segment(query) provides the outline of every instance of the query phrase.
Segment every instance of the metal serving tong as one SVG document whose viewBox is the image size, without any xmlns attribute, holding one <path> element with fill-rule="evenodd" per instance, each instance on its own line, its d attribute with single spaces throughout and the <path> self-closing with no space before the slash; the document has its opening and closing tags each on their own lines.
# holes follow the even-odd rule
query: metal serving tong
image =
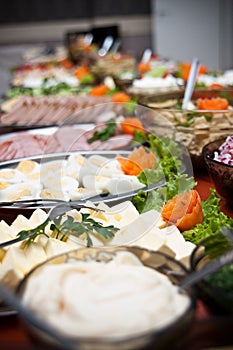
<svg viewBox="0 0 233 350">
<path fill-rule="evenodd" d="M 33 198 L 31 199 L 22 200 L 12 201 L 8 201 L 0 202 L 0 207 L 10 207 L 15 208 L 13 207 L 20 208 L 25 208 L 29 207 L 28 208 L 36 206 L 38 206 L 38 204 L 42 204 L 44 203 L 47 205 L 51 206 L 55 206 L 60 203 L 65 203 L 67 202 L 61 199 L 51 199 L 47 198 L 41 199 L 43 198 L 39 198 L 37 199 Z"/>
<path fill-rule="evenodd" d="M 221 232 L 221 234 L 227 241 L 227 248 L 225 247 L 219 256 L 205 264 L 201 269 L 192 272 L 185 276 L 185 278 L 181 281 L 180 286 L 181 288 L 185 288 L 196 284 L 202 280 L 207 276 L 217 271 L 223 267 L 232 263 L 233 263 L 233 227 L 231 228 L 223 228 Z M 205 240 L 201 243 L 203 244 L 199 243 L 205 247 L 205 243 L 204 242 L 211 238 L 210 237 Z"/>
<path fill-rule="evenodd" d="M 200 270 L 192 272 L 185 277 L 181 282 L 179 286 L 181 287 L 179 288 L 186 288 L 188 287 L 196 284 L 202 280 L 207 276 L 217 271 L 223 267 L 232 263 L 233 261 L 233 249 L 232 249 L 215 260 L 211 262 L 210 262 L 200 269 Z"/>
<path fill-rule="evenodd" d="M 78 204 L 70 202 L 61 201 L 62 203 L 55 205 L 57 206 L 52 207 L 48 213 L 48 217 L 51 221 L 55 219 L 56 217 L 60 216 L 73 209 L 89 209 L 97 211 L 103 211 L 103 210 L 93 207 L 87 206 L 83 204 Z M 16 243 L 20 242 L 29 238 L 34 234 L 33 230 L 31 231 L 29 230 L 27 235 L 25 235 L 22 237 L 17 237 L 8 241 L 7 241 L 0 243 L 0 249 Z"/>
</svg>

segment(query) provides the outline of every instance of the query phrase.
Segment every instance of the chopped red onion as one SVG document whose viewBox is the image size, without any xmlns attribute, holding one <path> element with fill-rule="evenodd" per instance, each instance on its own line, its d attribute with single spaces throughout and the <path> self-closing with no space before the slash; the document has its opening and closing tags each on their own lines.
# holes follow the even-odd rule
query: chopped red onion
<svg viewBox="0 0 233 350">
<path fill-rule="evenodd" d="M 229 136 L 225 139 L 227 140 L 219 147 L 219 151 L 218 152 L 214 152 L 214 160 L 224 163 L 224 164 L 233 165 L 233 136 Z"/>
</svg>

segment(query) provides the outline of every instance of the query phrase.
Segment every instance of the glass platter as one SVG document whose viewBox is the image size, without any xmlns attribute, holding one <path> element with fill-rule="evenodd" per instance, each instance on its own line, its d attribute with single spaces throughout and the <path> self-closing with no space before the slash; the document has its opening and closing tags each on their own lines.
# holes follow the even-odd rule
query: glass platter
<svg viewBox="0 0 233 350">
<path fill-rule="evenodd" d="M 114 151 L 85 151 L 65 153 L 47 154 L 43 156 L 38 156 L 22 158 L 1 162 L 0 170 L 6 169 L 15 169 L 20 161 L 30 160 L 34 161 L 38 163 L 42 166 L 48 162 L 59 161 L 65 161 L 70 155 L 91 156 L 96 155 L 105 157 L 109 159 L 115 159 L 116 156 L 121 156 L 126 157 L 132 152 L 124 150 L 118 150 Z M 147 187 L 145 186 L 139 189 L 127 192 L 120 193 L 115 195 L 111 195 L 103 193 L 95 196 L 90 199 L 94 204 L 101 202 L 105 202 L 109 205 L 114 205 L 121 201 L 125 200 L 129 200 L 141 189 L 148 191 L 155 189 L 165 184 L 165 178 L 160 181 L 152 185 Z M 28 210 L 35 210 L 37 207 L 42 206 L 40 203 L 30 206 L 23 206 L 19 203 L 17 206 L 17 201 L 15 201 L 13 206 L 11 202 L 10 205 L 5 204 L 1 206 L 1 210 L 4 209 L 11 211 L 18 210 L 18 214 L 22 214 Z M 71 201 L 71 203 L 82 203 L 88 199 L 88 196 L 85 200 L 81 200 Z M 46 201 L 43 203 L 43 208 L 50 209 L 50 205 L 46 205 Z M 37 201 L 41 203 L 41 200 Z M 183 171 L 185 169 L 183 166 Z"/>
</svg>

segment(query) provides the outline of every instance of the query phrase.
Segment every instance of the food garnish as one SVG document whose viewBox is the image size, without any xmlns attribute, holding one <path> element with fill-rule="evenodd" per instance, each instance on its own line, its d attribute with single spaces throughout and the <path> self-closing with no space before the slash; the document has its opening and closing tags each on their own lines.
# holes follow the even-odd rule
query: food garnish
<svg viewBox="0 0 233 350">
<path fill-rule="evenodd" d="M 115 135 L 117 125 L 114 119 L 111 119 L 106 122 L 106 127 L 100 130 L 95 131 L 92 137 L 88 139 L 88 143 L 91 143 L 97 140 L 101 140 L 103 142 L 109 139 L 110 137 Z"/>
<path fill-rule="evenodd" d="M 182 193 L 191 189 L 197 184 L 194 179 L 186 174 L 181 174 L 181 150 L 178 144 L 169 138 L 157 138 L 154 134 L 149 134 L 146 141 L 148 145 L 148 149 L 152 151 L 156 154 L 156 162 L 153 169 L 144 169 L 138 176 L 139 181 L 143 183 L 147 186 L 163 181 L 164 185 L 153 191 L 146 192 L 141 190 L 132 198 L 132 202 L 140 213 L 153 209 L 160 211 L 163 205 L 177 194 Z"/>
<path fill-rule="evenodd" d="M 91 234 L 98 234 L 104 238 L 107 239 L 113 238 L 115 233 L 120 229 L 113 226 L 114 225 L 107 226 L 103 226 L 102 223 L 95 221 L 91 216 L 90 218 L 90 213 L 80 213 L 81 217 L 81 221 L 77 221 L 71 216 L 67 215 L 67 217 L 64 221 L 64 216 L 60 215 L 52 221 L 54 222 L 50 224 L 50 230 L 53 230 L 50 236 L 65 242 L 70 234 L 75 235 L 78 237 L 86 238 L 87 244 L 87 248 L 93 245 Z M 47 226 L 50 222 L 49 216 L 42 224 L 35 228 L 30 230 L 24 230 L 20 232 L 16 235 L 22 238 L 22 239 L 30 233 L 33 233 L 29 238 L 24 241 L 24 244 L 28 244 L 32 242 L 40 235 L 44 235 L 47 237 L 49 237 L 45 230 Z"/>
<path fill-rule="evenodd" d="M 167 181 L 175 176 L 174 175 L 180 173 L 181 163 L 181 159 L 182 157 L 181 150 L 177 143 L 167 137 L 159 138 L 152 134 L 148 134 L 145 143 L 149 146 L 147 146 L 149 150 L 156 154 L 156 162 L 153 169 L 145 169 L 140 173 L 138 177 L 139 181 L 143 183 L 148 186 L 157 182 L 165 178 L 166 182 Z"/>
<path fill-rule="evenodd" d="M 228 100 L 224 98 L 218 97 L 214 98 L 210 98 L 198 99 L 197 104 L 197 109 L 200 110 L 227 110 L 229 106 Z"/>
<path fill-rule="evenodd" d="M 180 65 L 180 69 L 179 74 L 183 80 L 187 81 L 189 76 L 191 67 L 191 63 L 189 62 L 182 62 Z M 207 73 L 207 67 L 206 69 L 205 65 L 201 64 L 199 68 L 198 75 Z"/>
<path fill-rule="evenodd" d="M 112 96 L 112 101 L 117 103 L 118 102 L 128 102 L 132 99 L 125 93 L 120 91 L 118 92 L 112 93 L 111 98 Z"/>
<path fill-rule="evenodd" d="M 153 209 L 160 211 L 167 202 L 177 195 L 194 189 L 196 183 L 193 177 L 185 173 L 181 175 L 180 168 L 180 161 L 181 157 L 180 150 L 177 145 L 173 140 L 164 138 L 160 139 L 151 134 L 147 136 L 147 142 L 149 145 L 149 149 L 154 151 L 156 154 L 156 167 L 153 169 L 145 169 L 138 175 L 138 179 L 144 184 L 149 185 L 157 182 L 165 177 L 166 183 L 155 190 L 147 192 L 141 190 L 132 198 L 132 202 L 140 213 Z M 199 243 L 204 238 L 219 232 L 224 228 L 233 228 L 233 219 L 229 217 L 220 210 L 220 198 L 214 189 L 210 189 L 210 195 L 208 199 L 202 202 L 202 212 L 204 216 L 203 221 L 198 223 L 198 221 L 202 215 L 199 208 L 199 214 L 200 216 L 195 225 L 191 229 L 186 228 L 182 233 L 186 241 L 189 241 L 195 244 Z M 197 202 L 197 197 L 193 203 Z"/>
<path fill-rule="evenodd" d="M 144 129 L 142 123 L 138 118 L 132 117 L 125 117 L 123 121 L 120 123 L 122 130 L 125 134 L 129 134 L 134 135 L 135 131 L 135 130 L 139 130 L 139 131 L 143 132 Z"/>
<path fill-rule="evenodd" d="M 75 69 L 74 74 L 77 79 L 81 80 L 90 73 L 90 71 L 88 67 L 84 65 L 82 66 L 81 66 Z"/>
<path fill-rule="evenodd" d="M 233 219 L 229 217 L 221 211 L 219 203 L 221 198 L 216 194 L 216 189 L 210 189 L 210 196 L 204 201 L 202 201 L 202 206 L 204 217 L 202 223 L 196 225 L 196 226 L 189 230 L 182 232 L 183 236 L 184 236 L 185 240 L 190 241 L 195 244 L 197 244 L 203 239 L 211 235 L 221 232 L 223 228 L 232 228 L 233 224 Z"/>
<path fill-rule="evenodd" d="M 64 58 L 64 59 L 60 61 L 60 65 L 64 68 L 70 70 L 68 69 L 72 69 L 74 65 L 68 58 Z"/>
<path fill-rule="evenodd" d="M 89 140 L 88 138 L 88 143 L 91 143 L 97 140 L 101 140 L 102 142 L 107 140 L 111 137 L 117 134 L 117 124 L 114 118 L 112 118 L 106 122 L 106 126 L 103 129 L 95 131 L 93 135 Z M 127 134 L 134 135 L 136 131 L 141 131 L 139 132 L 143 133 L 143 127 L 141 122 L 139 119 L 132 117 L 126 117 L 120 124 L 123 133 Z"/>
<path fill-rule="evenodd" d="M 204 217 L 202 207 L 201 199 L 199 193 L 195 190 L 189 190 L 184 193 L 180 193 L 175 196 L 164 205 L 161 212 L 163 218 L 168 224 L 172 224 L 178 227 L 181 232 L 190 229 L 196 225 L 202 223 Z"/>
<path fill-rule="evenodd" d="M 91 87 L 82 88 L 82 90 L 79 86 L 75 87 L 71 86 L 68 84 L 64 82 L 57 82 L 57 84 L 56 85 L 53 81 L 53 85 L 48 84 L 49 80 L 49 79 L 45 78 L 43 82 L 41 87 L 34 88 L 24 87 L 13 87 L 6 92 L 6 96 L 10 99 L 11 98 L 18 97 L 23 95 L 34 96 L 60 95 L 69 94 L 77 94 L 82 91 L 83 92 L 89 92 L 90 88 Z"/>
<path fill-rule="evenodd" d="M 148 72 L 151 68 L 150 62 L 145 62 L 147 63 L 141 62 L 139 62 L 137 68 L 138 72 L 143 73 Z"/>
<path fill-rule="evenodd" d="M 170 199 L 177 194 L 193 188 L 196 184 L 193 178 L 194 177 L 190 177 L 186 174 L 174 174 L 165 182 L 164 186 L 160 186 L 158 189 L 147 192 L 141 190 L 132 198 L 132 202 L 140 213 L 146 212 L 153 209 L 160 211 L 164 204 Z"/>
<path fill-rule="evenodd" d="M 109 89 L 106 85 L 102 84 L 99 85 L 95 87 L 90 91 L 90 95 L 93 96 L 104 96 L 109 90 Z"/>
<path fill-rule="evenodd" d="M 155 164 L 156 156 L 154 152 L 147 152 L 144 147 L 140 146 L 142 147 L 136 148 L 132 151 L 132 152 L 127 158 L 119 156 L 117 158 L 123 172 L 128 175 L 139 175 L 143 169 L 151 169 L 153 168 Z"/>
<path fill-rule="evenodd" d="M 210 87 L 207 88 L 212 89 L 224 89 L 224 85 L 218 83 L 214 83 L 208 86 Z"/>
</svg>

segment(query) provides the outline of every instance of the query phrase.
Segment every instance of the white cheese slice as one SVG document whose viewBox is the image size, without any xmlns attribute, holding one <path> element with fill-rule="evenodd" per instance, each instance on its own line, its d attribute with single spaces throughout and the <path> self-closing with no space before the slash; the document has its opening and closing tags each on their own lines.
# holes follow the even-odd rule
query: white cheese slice
<svg viewBox="0 0 233 350">
<path fill-rule="evenodd" d="M 68 242 L 61 241 L 55 238 L 49 238 L 45 247 L 45 250 L 47 257 L 48 258 L 70 251 L 70 250 L 79 248 L 80 246 L 76 243 L 72 241 L 66 241 Z"/>
<path fill-rule="evenodd" d="M 101 202 L 96 206 L 88 200 L 85 204 L 89 207 L 100 209 L 101 210 L 93 210 L 83 208 L 79 211 L 82 213 L 90 213 L 90 216 L 96 221 L 100 222 L 105 226 L 109 225 L 113 225 L 118 228 L 121 228 L 129 224 L 139 217 L 139 213 L 135 207 L 130 201 L 126 201 L 111 207 L 102 202 Z"/>
<path fill-rule="evenodd" d="M 30 218 L 29 219 L 29 224 L 30 228 L 34 228 L 38 226 L 44 222 L 47 219 L 48 215 L 45 210 L 40 209 L 36 209 L 32 214 Z"/>
<path fill-rule="evenodd" d="M 4 284 L 11 288 L 14 288 L 18 283 L 30 269 L 30 265 L 23 250 L 18 247 L 15 246 L 15 245 L 11 245 L 8 249 L 2 261 L 2 263 L 0 267 L 0 281 Z"/>
<path fill-rule="evenodd" d="M 109 245 L 123 245 L 127 244 L 128 245 L 134 243 L 140 239 L 141 238 L 148 234 L 153 227 L 157 225 L 157 224 L 160 219 L 160 213 L 154 210 L 150 210 L 149 212 L 143 213 L 139 216 L 133 221 L 129 224 L 123 227 L 117 232 L 116 233 L 114 237 L 108 244 Z"/>
<path fill-rule="evenodd" d="M 174 226 L 169 226 L 161 230 L 164 235 L 166 235 L 166 243 L 169 248 L 175 253 L 175 259 L 179 261 L 183 260 L 182 261 L 185 265 L 189 264 L 189 258 L 191 253 L 195 246 L 195 245 L 190 242 L 185 241 L 184 237 L 182 235 L 177 227 L 173 225 Z"/>
<path fill-rule="evenodd" d="M 188 241 L 186 241 L 181 250 L 176 255 L 176 259 L 178 260 L 182 263 L 188 268 L 190 268 L 190 257 L 195 247 L 196 247 L 195 244 L 192 243 Z"/>
<path fill-rule="evenodd" d="M 31 242 L 30 244 L 25 246 L 24 251 L 25 255 L 27 260 L 30 265 L 30 269 L 31 269 L 38 264 L 46 260 L 47 258 L 47 256 L 43 247 L 40 243 L 35 242 Z"/>
<path fill-rule="evenodd" d="M 134 242 L 133 243 L 132 245 L 151 250 L 162 252 L 169 255 L 170 256 L 175 257 L 175 252 L 169 247 L 168 246 L 166 242 L 166 236 L 162 233 L 160 229 L 152 229 L 147 233 Z"/>
<path fill-rule="evenodd" d="M 108 216 L 108 223 L 114 225 L 119 228 L 126 226 L 134 221 L 138 218 L 140 214 L 139 213 L 133 204 L 129 201 L 125 201 L 112 207 L 109 207 L 103 203 L 99 204 L 98 207 L 99 209 L 103 209 L 105 213 L 103 213 L 107 218 Z"/>
<path fill-rule="evenodd" d="M 7 241 L 14 238 L 14 235 L 11 228 L 6 222 L 2 220 L 0 223 L 0 243 Z"/>
<path fill-rule="evenodd" d="M 30 229 L 29 220 L 27 218 L 20 214 L 21 215 L 18 215 L 11 225 L 11 228 L 14 233 L 15 237 L 20 231 Z"/>
</svg>

